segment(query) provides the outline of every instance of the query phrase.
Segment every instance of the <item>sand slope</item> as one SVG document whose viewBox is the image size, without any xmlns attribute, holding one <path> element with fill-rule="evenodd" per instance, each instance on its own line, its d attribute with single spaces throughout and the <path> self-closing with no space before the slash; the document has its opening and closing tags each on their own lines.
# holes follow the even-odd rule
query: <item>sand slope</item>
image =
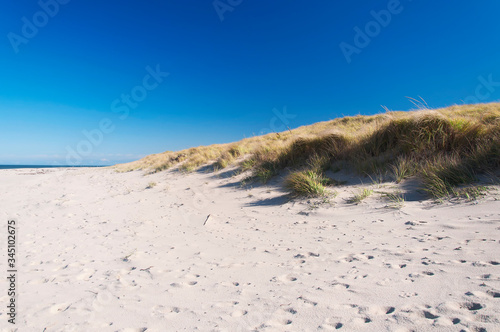
<svg viewBox="0 0 500 332">
<path fill-rule="evenodd" d="M 5 226 L 9 217 L 18 220 L 19 304 L 18 331 L 313 331 L 317 330 L 376 331 L 500 331 L 500 203 L 495 193 L 479 202 L 435 205 L 430 202 L 408 201 L 401 210 L 391 209 L 374 196 L 357 206 L 344 202 L 354 188 L 339 189 L 340 194 L 328 204 L 288 199 L 275 184 L 242 189 L 229 174 L 195 173 L 189 176 L 169 171 L 143 177 L 142 172 L 116 173 L 110 169 L 49 169 L 42 173 L 38 170 L 0 170 L 0 218 Z M 11 331 L 3 308 L 0 317 L 0 331 Z M 5 247 L 2 241 L 2 267 L 6 263 Z M 3 291 L 0 297 L 2 308 L 8 299 Z M 146 189 L 148 182 L 158 182 L 152 189 Z M 0 288 L 6 290 L 7 284 L 2 277 Z"/>
</svg>

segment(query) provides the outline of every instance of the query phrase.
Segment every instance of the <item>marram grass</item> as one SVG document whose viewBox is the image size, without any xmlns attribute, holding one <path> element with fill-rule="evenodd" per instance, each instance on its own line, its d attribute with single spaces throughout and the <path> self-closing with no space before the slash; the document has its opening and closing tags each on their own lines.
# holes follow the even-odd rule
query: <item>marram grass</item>
<svg viewBox="0 0 500 332">
<path fill-rule="evenodd" d="M 291 173 L 287 178 L 285 182 L 285 186 L 290 190 L 293 195 L 297 196 L 316 197 L 325 196 L 327 192 L 325 186 L 328 184 L 329 180 L 316 172 L 311 170 L 303 171 L 295 172 Z"/>
<path fill-rule="evenodd" d="M 337 171 L 344 169 L 361 175 L 392 174 L 393 181 L 400 182 L 412 176 L 420 178 L 424 189 L 434 198 L 458 195 L 458 188 L 475 182 L 480 174 L 498 172 L 500 167 L 500 103 L 456 106 L 441 109 L 406 112 L 386 112 L 378 115 L 346 117 L 302 127 L 289 131 L 248 138 L 235 143 L 198 147 L 176 152 L 167 152 L 148 156 L 138 161 L 116 166 L 118 171 L 128 171 L 140 169 L 155 173 L 176 167 L 183 172 L 190 172 L 210 163 L 215 171 L 231 166 L 239 167 L 241 171 L 248 171 L 265 183 L 278 174 L 291 171 L 286 180 L 288 184 L 292 183 L 312 185 L 314 191 L 321 193 L 320 181 L 317 186 L 311 176 L 307 177 L 307 170 L 322 177 L 326 170 Z M 305 192 L 311 188 L 297 187 Z M 305 171 L 292 172 L 300 169 Z"/>
</svg>

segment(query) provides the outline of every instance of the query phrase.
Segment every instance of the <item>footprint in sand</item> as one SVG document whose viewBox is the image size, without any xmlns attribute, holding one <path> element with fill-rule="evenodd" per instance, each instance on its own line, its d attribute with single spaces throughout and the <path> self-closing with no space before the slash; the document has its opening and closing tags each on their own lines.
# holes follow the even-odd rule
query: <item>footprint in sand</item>
<svg viewBox="0 0 500 332">
<path fill-rule="evenodd" d="M 366 328 L 366 325 L 364 325 L 372 322 L 372 320 L 368 317 L 354 317 L 356 318 L 352 318 L 349 323 L 351 323 L 356 326 L 357 326 L 358 330 L 360 327 L 361 329 Z"/>
<path fill-rule="evenodd" d="M 301 296 L 297 298 L 299 300 L 303 301 L 303 302 L 306 306 L 311 307 L 316 306 L 318 303 L 305 298 L 302 296 Z"/>
<path fill-rule="evenodd" d="M 386 314 L 391 314 L 395 312 L 395 307 L 389 307 L 385 313 Z"/>
<path fill-rule="evenodd" d="M 346 256 L 342 256 L 338 257 L 339 260 L 344 262 L 349 263 L 357 261 L 362 261 L 371 260 L 375 258 L 375 257 L 371 255 L 367 255 L 363 253 L 361 254 L 353 254 Z"/>
<path fill-rule="evenodd" d="M 97 270 L 84 269 L 82 273 L 81 273 L 76 276 L 76 280 L 83 280 L 88 281 L 93 275 L 96 271 Z"/>
<path fill-rule="evenodd" d="M 57 314 L 61 312 L 63 312 L 67 310 L 71 307 L 71 304 L 67 303 L 58 303 L 60 304 L 55 304 L 49 308 L 49 312 L 52 314 Z"/>
<path fill-rule="evenodd" d="M 486 293 L 494 298 L 500 298 L 500 292 L 492 291 L 493 290 L 488 290 Z"/>
<path fill-rule="evenodd" d="M 193 274 L 189 273 L 185 275 L 182 277 L 189 279 L 195 279 L 200 277 L 200 275 L 198 274 Z"/>
<path fill-rule="evenodd" d="M 292 324 L 292 320 L 284 318 L 275 318 L 270 321 L 269 322 L 271 326 L 275 326 L 277 327 L 290 325 Z"/>
<path fill-rule="evenodd" d="M 381 316 L 382 315 L 389 315 L 395 312 L 396 308 L 392 306 L 372 306 L 360 311 L 362 312 L 366 312 L 369 315 Z"/>
<path fill-rule="evenodd" d="M 151 316 L 157 318 L 164 318 L 167 312 L 169 312 L 169 310 L 162 305 L 158 305 L 151 308 Z"/>
<path fill-rule="evenodd" d="M 486 299 L 492 298 L 490 297 L 496 298 L 500 297 L 500 293 L 490 290 L 489 290 L 485 292 L 480 291 L 468 292 L 465 293 L 466 296 L 473 296 Z"/>
<path fill-rule="evenodd" d="M 433 320 L 439 318 L 440 316 L 434 314 L 428 311 L 423 311 L 423 316 L 427 319 Z"/>
<path fill-rule="evenodd" d="M 275 282 L 279 281 L 284 283 L 288 283 L 297 281 L 297 277 L 294 276 L 290 274 L 286 274 L 278 277 L 274 277 L 270 279 L 270 282 Z"/>
<path fill-rule="evenodd" d="M 331 285 L 333 288 L 338 289 L 349 289 L 350 287 L 350 285 L 345 283 L 336 282 L 332 282 Z"/>
<path fill-rule="evenodd" d="M 480 304 L 481 303 L 471 302 L 461 303 L 461 308 L 467 309 L 470 311 L 475 311 L 480 310 L 484 308 L 484 305 Z"/>
<path fill-rule="evenodd" d="M 500 321 L 498 318 L 488 315 L 482 315 L 480 314 L 475 316 L 475 321 L 483 323 L 498 324 L 500 323 Z"/>
<path fill-rule="evenodd" d="M 492 281 L 492 280 L 496 281 L 500 281 L 500 277 L 495 276 L 491 274 L 484 274 L 478 277 L 477 278 L 477 279 L 485 281 Z"/>
<path fill-rule="evenodd" d="M 239 304 L 239 302 L 235 301 L 222 301 L 214 304 L 213 307 L 222 308 L 226 308 L 235 306 Z"/>
<path fill-rule="evenodd" d="M 345 326 L 344 325 L 344 324 L 339 321 L 340 319 L 336 317 L 331 317 L 333 318 L 328 318 L 324 321 L 326 322 L 320 326 L 320 328 L 328 330 L 338 330 Z"/>
<path fill-rule="evenodd" d="M 297 277 L 296 277 L 292 275 L 283 275 L 279 277 L 279 280 L 283 282 L 293 282 L 297 281 Z"/>
<path fill-rule="evenodd" d="M 384 286 L 389 285 L 393 283 L 393 280 L 388 278 L 385 278 L 381 280 L 376 282 L 376 284 L 380 286 Z"/>
<path fill-rule="evenodd" d="M 231 313 L 231 317 L 237 318 L 240 317 L 244 316 L 248 314 L 248 311 L 244 310 L 237 310 Z"/>
<path fill-rule="evenodd" d="M 170 313 L 173 313 L 177 314 L 181 312 L 181 309 L 178 307 L 171 307 L 170 309 Z"/>
</svg>

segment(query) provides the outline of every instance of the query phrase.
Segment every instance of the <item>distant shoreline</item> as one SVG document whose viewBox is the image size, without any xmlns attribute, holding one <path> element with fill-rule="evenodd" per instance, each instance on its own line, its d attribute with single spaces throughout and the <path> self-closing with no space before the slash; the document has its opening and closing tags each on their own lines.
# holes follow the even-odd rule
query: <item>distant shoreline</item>
<svg viewBox="0 0 500 332">
<path fill-rule="evenodd" d="M 110 167 L 108 166 L 98 166 L 86 165 L 80 166 L 60 165 L 55 166 L 53 165 L 0 165 L 0 169 L 29 169 L 54 168 L 75 168 L 94 167 L 92 168 L 99 167 Z"/>
</svg>

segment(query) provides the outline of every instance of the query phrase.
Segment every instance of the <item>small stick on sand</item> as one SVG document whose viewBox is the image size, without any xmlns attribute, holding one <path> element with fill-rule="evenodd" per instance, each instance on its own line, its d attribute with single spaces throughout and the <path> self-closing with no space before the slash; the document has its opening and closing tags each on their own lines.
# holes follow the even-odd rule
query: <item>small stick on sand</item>
<svg viewBox="0 0 500 332">
<path fill-rule="evenodd" d="M 206 219 L 203 225 L 205 225 L 210 217 L 212 215 L 209 214 Z"/>
</svg>

